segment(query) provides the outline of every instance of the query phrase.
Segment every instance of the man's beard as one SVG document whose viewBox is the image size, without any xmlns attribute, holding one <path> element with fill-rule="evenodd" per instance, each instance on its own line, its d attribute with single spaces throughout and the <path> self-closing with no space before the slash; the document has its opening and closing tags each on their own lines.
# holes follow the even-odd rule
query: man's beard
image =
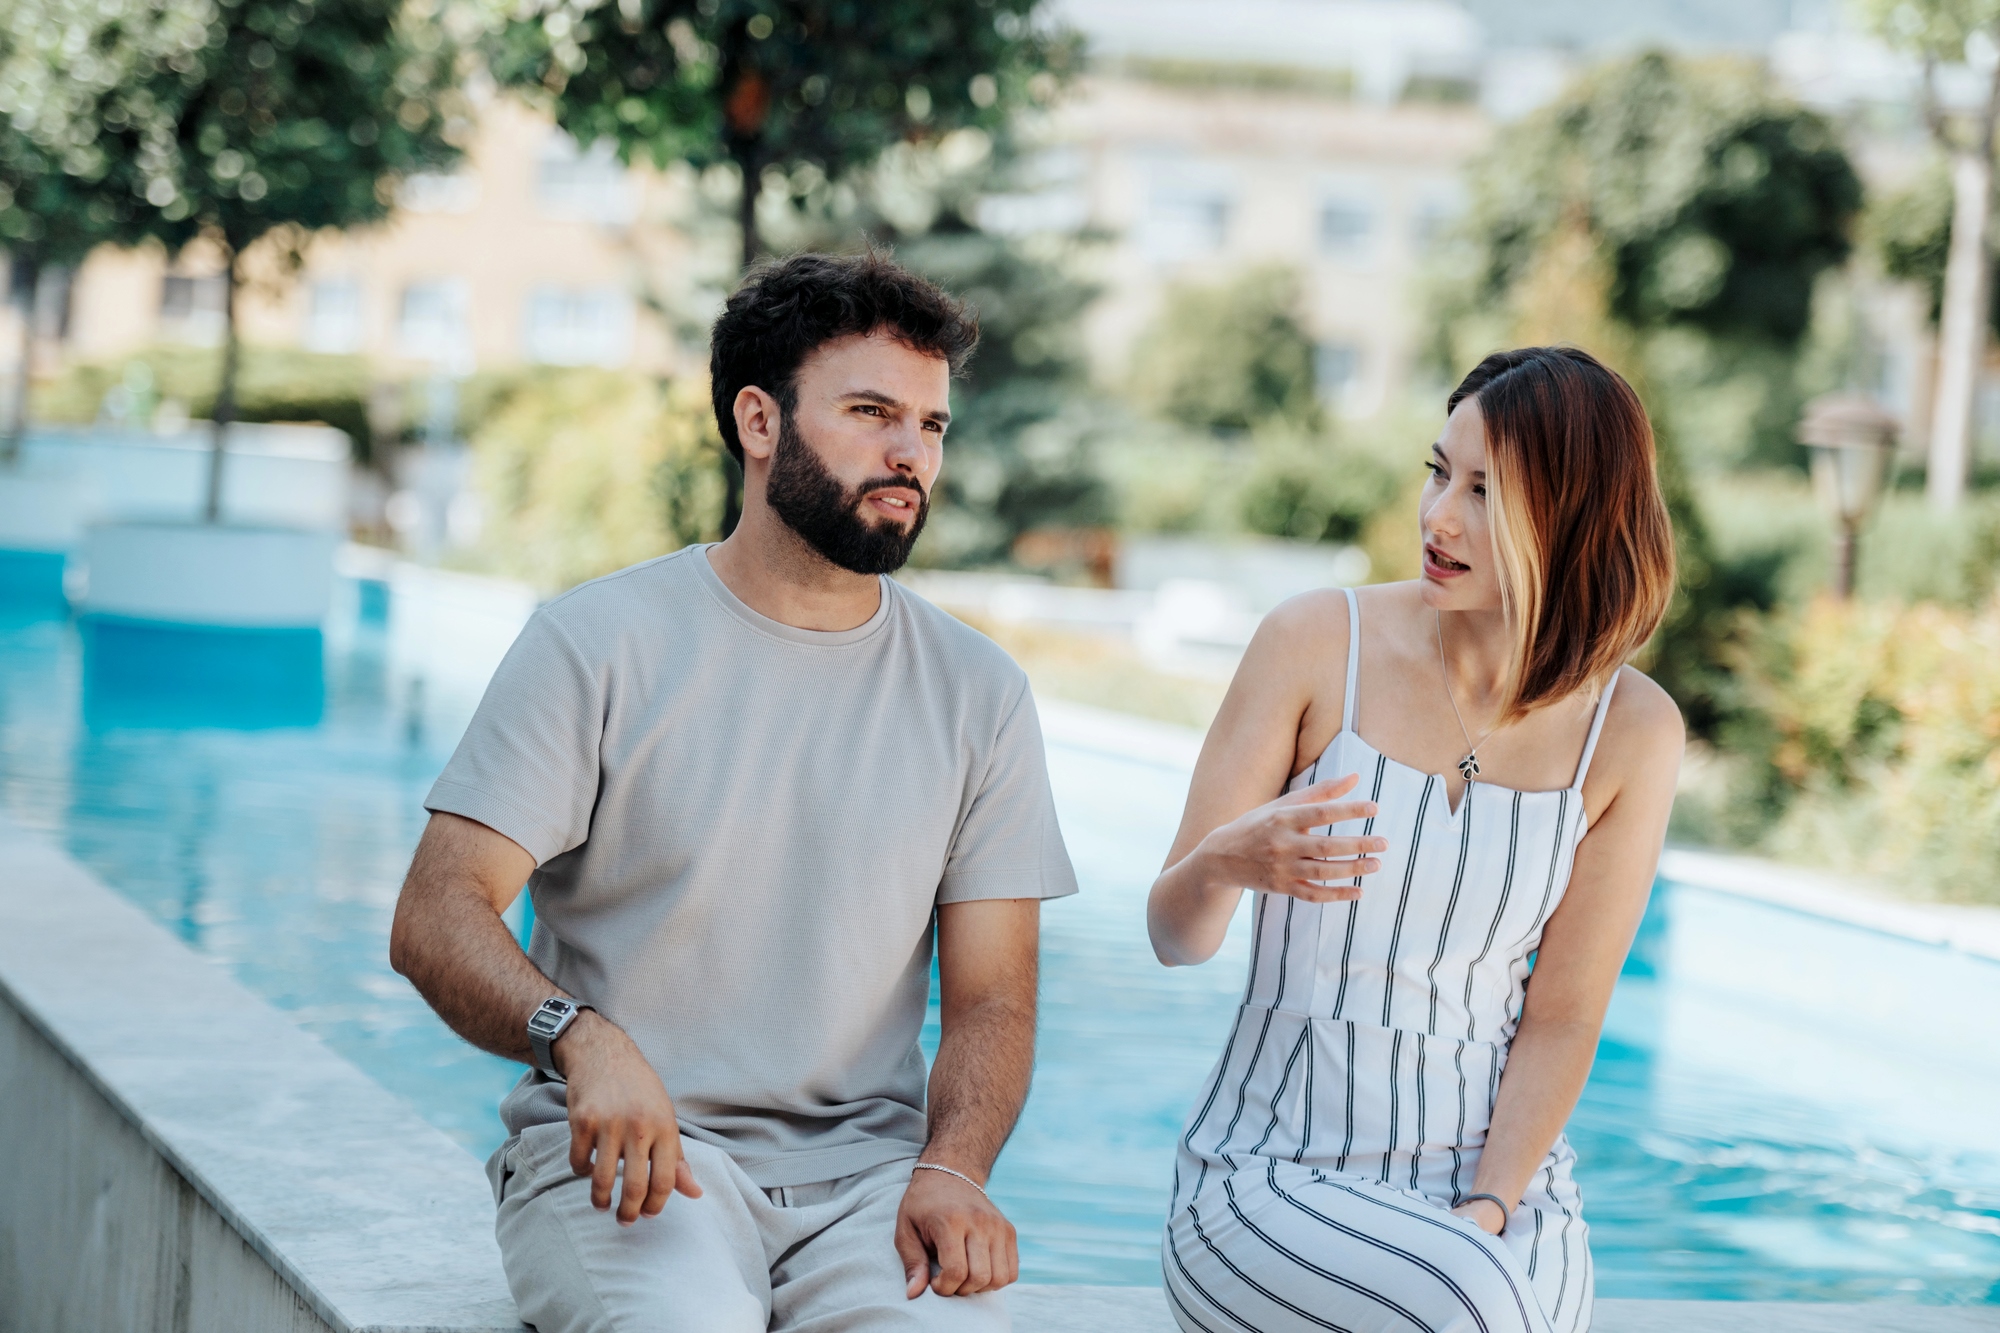
<svg viewBox="0 0 2000 1333">
<path fill-rule="evenodd" d="M 856 574 L 888 575 L 903 566 L 928 517 L 929 495 L 914 478 L 890 476 L 872 479 L 851 491 L 827 470 L 815 451 L 796 431 L 793 414 L 785 413 L 767 481 L 766 501 L 780 519 L 826 560 Z M 874 523 L 859 511 L 870 492 L 905 487 L 921 495 L 914 522 L 906 531 L 889 519 Z"/>
</svg>

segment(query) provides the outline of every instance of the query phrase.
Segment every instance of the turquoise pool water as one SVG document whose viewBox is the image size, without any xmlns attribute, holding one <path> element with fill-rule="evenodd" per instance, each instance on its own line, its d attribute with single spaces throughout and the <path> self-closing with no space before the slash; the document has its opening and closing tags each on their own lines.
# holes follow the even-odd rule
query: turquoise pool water
<svg viewBox="0 0 2000 1333">
<path fill-rule="evenodd" d="M 1702 890 L 1662 883 L 1618 992 L 1591 1083 L 1571 1125 L 1605 1296 L 2000 1303 L 2000 1039 L 2000 965 Z M 419 801 L 463 724 L 463 701 L 414 690 L 389 666 L 379 629 L 349 627 L 299 700 L 154 698 L 141 671 L 86 669 L 84 643 L 63 620 L 0 622 L 0 803 L 14 819 L 47 831 L 76 857 L 480 1155 L 500 1136 L 493 1108 L 517 1069 L 458 1043 L 386 964 L 385 939 L 397 885 L 422 824 Z M 1186 773 L 1054 741 L 1049 755 L 1064 827 L 1086 891 L 1046 911 L 1043 1030 L 1035 1089 L 993 1187 L 1020 1227 L 1030 1280 L 1153 1284 L 1174 1135 L 1232 1015 L 1247 950 L 1241 920 L 1219 960 L 1201 969 L 1160 969 L 1143 941 L 1142 898 L 1177 817 Z"/>
</svg>

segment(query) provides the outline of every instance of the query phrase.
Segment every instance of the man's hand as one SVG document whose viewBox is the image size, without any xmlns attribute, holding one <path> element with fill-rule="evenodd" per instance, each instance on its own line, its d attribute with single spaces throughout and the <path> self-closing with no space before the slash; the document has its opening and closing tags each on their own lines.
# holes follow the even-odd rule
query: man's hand
<svg viewBox="0 0 2000 1333">
<path fill-rule="evenodd" d="M 968 1183 L 939 1171 L 917 1169 L 904 1196 L 897 1219 L 895 1246 L 905 1265 L 909 1300 L 919 1297 L 928 1284 L 940 1296 L 971 1295 L 999 1289 L 1016 1281 L 1020 1272 L 1015 1228 L 989 1199 Z M 930 1271 L 933 1258 L 939 1270 L 934 1279 Z"/>
<path fill-rule="evenodd" d="M 591 1200 L 597 1210 L 609 1210 L 621 1158 L 624 1180 L 616 1211 L 619 1225 L 631 1225 L 641 1216 L 658 1216 L 675 1190 L 693 1199 L 703 1193 L 683 1155 L 674 1107 L 659 1077 L 626 1033 L 594 1012 L 585 1011 L 555 1043 L 551 1054 L 568 1084 L 568 1119 L 572 1136 L 570 1163 L 575 1174 L 592 1176 Z"/>
</svg>

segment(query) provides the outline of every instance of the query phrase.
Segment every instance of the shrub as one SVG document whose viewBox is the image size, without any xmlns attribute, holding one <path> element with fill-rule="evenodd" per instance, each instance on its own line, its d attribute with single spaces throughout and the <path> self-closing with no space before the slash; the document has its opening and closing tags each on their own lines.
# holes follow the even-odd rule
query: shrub
<svg viewBox="0 0 2000 1333">
<path fill-rule="evenodd" d="M 1725 739 L 1751 762 L 1740 780 L 1738 799 L 1769 822 L 1758 843 L 1765 852 L 1869 875 L 1904 895 L 2000 903 L 2000 599 L 1976 609 L 1823 600 L 1750 624 L 1742 642 L 1739 675 L 1744 704 Z"/>
<path fill-rule="evenodd" d="M 368 410 L 370 379 L 365 359 L 264 347 L 245 347 L 238 382 L 237 420 L 248 422 L 321 422 L 348 434 L 356 463 L 367 467 L 376 461 L 376 446 Z M 205 419 L 212 410 L 220 372 L 221 349 L 157 346 L 116 361 L 75 366 L 39 390 L 32 405 L 36 420 L 81 423 L 97 421 L 120 392 L 136 382 L 144 383 L 153 403 L 172 399 L 184 404 L 192 417 Z M 150 409 L 132 420 L 137 425 L 149 424 Z"/>
<path fill-rule="evenodd" d="M 480 539 L 464 560 L 550 590 L 558 590 L 697 541 L 717 538 L 722 506 L 721 449 L 702 382 L 662 383 L 637 374 L 596 370 L 549 372 L 522 385 L 494 410 L 472 439 L 474 484 L 487 508 Z"/>
</svg>

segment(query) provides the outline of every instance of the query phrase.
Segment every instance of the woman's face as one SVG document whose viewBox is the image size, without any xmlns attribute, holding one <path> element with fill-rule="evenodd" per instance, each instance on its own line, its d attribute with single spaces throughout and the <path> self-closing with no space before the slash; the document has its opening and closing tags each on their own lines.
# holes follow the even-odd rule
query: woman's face
<svg viewBox="0 0 2000 1333">
<path fill-rule="evenodd" d="M 1420 588 L 1425 603 L 1441 610 L 1474 611 L 1500 610 L 1502 603 L 1501 586 L 1489 524 L 1486 445 L 1483 421 L 1476 398 L 1468 398 L 1453 411 L 1433 448 L 1429 466 L 1431 476 L 1420 497 L 1420 531 L 1424 545 Z"/>
</svg>

